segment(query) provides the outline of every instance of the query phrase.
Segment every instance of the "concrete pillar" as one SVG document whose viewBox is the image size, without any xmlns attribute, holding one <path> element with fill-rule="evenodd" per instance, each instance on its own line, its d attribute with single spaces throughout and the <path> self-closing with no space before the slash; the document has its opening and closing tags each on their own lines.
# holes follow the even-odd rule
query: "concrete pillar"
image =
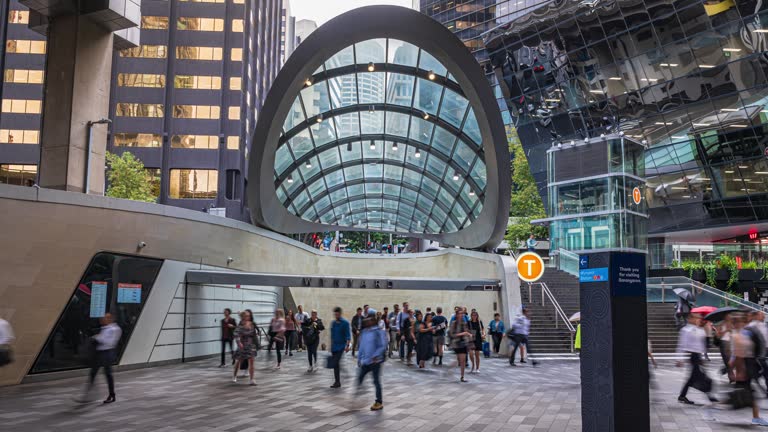
<svg viewBox="0 0 768 432">
<path fill-rule="evenodd" d="M 44 98 L 39 185 L 43 187 L 80 192 L 84 192 L 86 172 L 86 149 L 88 138 L 88 122 L 109 117 L 109 99 L 114 34 L 84 17 L 72 15 L 55 17 L 49 25 L 48 56 L 46 71 L 46 85 Z M 107 125 L 94 125 L 90 153 L 90 193 L 101 194 L 104 189 L 104 169 L 107 134 Z"/>
</svg>

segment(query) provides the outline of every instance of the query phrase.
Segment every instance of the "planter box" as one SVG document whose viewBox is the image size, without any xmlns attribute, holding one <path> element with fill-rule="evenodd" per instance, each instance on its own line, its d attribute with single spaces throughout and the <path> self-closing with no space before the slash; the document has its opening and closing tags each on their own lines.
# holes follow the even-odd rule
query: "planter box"
<svg viewBox="0 0 768 432">
<path fill-rule="evenodd" d="M 681 268 L 673 268 L 671 269 L 653 269 L 649 270 L 648 277 L 680 277 L 678 276 L 688 277 L 688 273 Z"/>
<path fill-rule="evenodd" d="M 691 279 L 701 282 L 705 282 L 706 280 L 706 274 L 704 270 L 693 270 Z"/>
<path fill-rule="evenodd" d="M 726 269 L 717 269 L 716 271 L 716 275 L 715 279 L 718 281 L 728 281 L 729 279 L 729 271 Z"/>
<path fill-rule="evenodd" d="M 763 270 L 751 269 L 747 270 L 739 270 L 739 281 L 751 281 L 751 282 L 762 279 L 763 275 Z"/>
</svg>

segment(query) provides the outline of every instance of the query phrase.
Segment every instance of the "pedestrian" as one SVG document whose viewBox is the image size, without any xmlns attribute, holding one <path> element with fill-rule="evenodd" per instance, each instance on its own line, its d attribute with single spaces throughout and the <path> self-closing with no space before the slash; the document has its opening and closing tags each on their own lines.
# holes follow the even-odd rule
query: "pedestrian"
<svg viewBox="0 0 768 432">
<path fill-rule="evenodd" d="M 414 324 L 415 320 L 414 315 L 414 310 L 408 309 L 401 323 L 401 345 L 405 346 L 405 348 L 401 347 L 401 351 L 405 351 L 407 355 L 405 357 L 407 366 L 413 366 L 412 357 L 415 346 Z"/>
<path fill-rule="evenodd" d="M 479 315 L 476 310 L 473 309 L 469 323 L 469 329 L 473 343 L 470 346 L 469 355 L 472 366 L 470 373 L 479 373 L 481 353 L 482 353 L 482 346 L 485 339 L 485 329 L 482 320 L 479 319 Z"/>
<path fill-rule="evenodd" d="M 388 317 L 389 325 L 389 340 L 388 357 L 392 358 L 394 352 L 398 351 L 399 345 L 399 329 L 397 321 L 399 314 L 399 307 L 397 303 L 393 307 L 393 311 L 389 313 Z"/>
<path fill-rule="evenodd" d="M 302 332 L 307 349 L 309 367 L 307 371 L 309 373 L 313 372 L 317 370 L 317 354 L 320 338 L 320 334 L 325 328 L 321 319 L 319 318 L 316 310 L 312 310 L 310 316 L 303 321 L 302 326 Z"/>
<path fill-rule="evenodd" d="M 363 309 L 358 307 L 356 313 L 353 317 L 351 322 L 352 340 L 352 356 L 355 357 L 355 351 L 357 350 L 359 335 L 362 326 L 363 314 Z"/>
<path fill-rule="evenodd" d="M 402 309 L 397 315 L 397 327 L 398 333 L 399 353 L 400 361 L 405 361 L 406 345 L 406 336 L 402 328 L 403 326 L 403 322 L 408 318 L 409 314 L 409 302 L 402 302 Z"/>
<path fill-rule="evenodd" d="M 715 326 L 715 336 L 714 343 L 719 349 L 723 363 L 723 365 L 720 370 L 721 375 L 727 374 L 730 383 L 735 382 L 732 371 L 730 367 L 731 351 L 731 344 L 732 328 L 730 319 L 726 316 L 726 318 L 719 326 Z"/>
<path fill-rule="evenodd" d="M 13 352 L 11 345 L 15 339 L 12 327 L 9 322 L 1 318 L 0 319 L 0 367 L 4 366 L 13 362 Z"/>
<path fill-rule="evenodd" d="M 305 313 L 303 309 L 302 305 L 297 305 L 297 312 L 294 317 L 297 325 L 297 352 L 301 352 L 305 349 L 305 344 L 303 336 L 303 330 L 302 326 L 305 321 L 309 318 L 309 314 Z"/>
<path fill-rule="evenodd" d="M 526 242 L 527 250 L 530 252 L 535 252 L 538 243 L 535 239 L 535 237 L 533 233 L 531 233 L 527 241 Z"/>
<path fill-rule="evenodd" d="M 685 326 L 688 320 L 688 316 L 691 312 L 692 306 L 688 298 L 678 297 L 675 309 L 675 319 L 677 324 L 678 330 Z"/>
<path fill-rule="evenodd" d="M 761 311 L 751 311 L 748 315 L 749 323 L 745 326 L 748 330 L 752 331 L 758 345 L 756 346 L 755 357 L 758 367 L 760 377 L 762 377 L 767 389 L 768 387 L 768 361 L 766 361 L 766 347 L 768 344 L 768 328 L 765 323 L 765 314 Z M 766 394 L 768 394 L 768 390 L 766 390 Z"/>
<path fill-rule="evenodd" d="M 95 346 L 95 356 L 93 360 L 89 375 L 89 379 L 85 395 L 80 402 L 87 402 L 91 400 L 89 396 L 92 390 L 96 376 L 100 368 L 104 369 L 109 391 L 108 397 L 103 402 L 105 405 L 116 401 L 115 387 L 112 366 L 115 362 L 117 358 L 117 353 L 116 349 L 122 335 L 122 330 L 114 321 L 111 313 L 106 313 L 100 320 L 101 327 L 100 332 L 92 337 L 92 342 Z"/>
<path fill-rule="evenodd" d="M 678 402 L 685 404 L 693 405 L 694 403 L 687 398 L 688 388 L 693 387 L 705 393 L 711 402 L 718 402 L 710 393 L 712 389 L 712 381 L 701 368 L 702 353 L 706 350 L 706 334 L 704 330 L 701 326 L 701 318 L 699 314 L 692 313 L 687 316 L 688 324 L 680 330 L 678 345 L 678 352 L 683 354 L 688 357 L 690 366 L 690 373 L 678 397 Z M 683 362 L 678 360 L 677 367 L 682 366 Z"/>
<path fill-rule="evenodd" d="M 256 348 L 257 329 L 253 319 L 251 310 L 245 310 L 240 314 L 241 320 L 234 332 L 234 338 L 237 345 L 237 349 L 234 356 L 235 360 L 232 382 L 237 383 L 237 374 L 243 361 L 247 362 L 250 380 L 249 384 L 253 386 L 257 384 L 254 379 L 254 358 L 256 354 Z"/>
<path fill-rule="evenodd" d="M 471 336 L 467 321 L 464 320 L 463 314 L 463 310 L 459 309 L 456 314 L 456 318 L 450 325 L 450 331 L 451 345 L 453 349 L 454 353 L 456 353 L 461 375 L 460 382 L 466 382 L 464 375 L 466 367 L 467 354 Z"/>
<path fill-rule="evenodd" d="M 234 331 L 237 325 L 237 323 L 235 319 L 231 317 L 231 308 L 225 308 L 223 312 L 225 317 L 220 321 L 221 331 L 221 359 L 220 368 L 225 366 L 225 358 L 226 348 L 228 344 L 230 355 L 232 358 L 232 364 L 234 364 L 234 354 L 233 341 Z"/>
<path fill-rule="evenodd" d="M 503 321 L 501 321 L 499 313 L 494 313 L 494 320 L 490 323 L 489 327 L 489 331 L 491 335 L 493 342 L 493 352 L 498 356 L 500 349 L 502 339 L 505 332 L 505 327 Z"/>
<path fill-rule="evenodd" d="M 510 345 L 513 346 L 509 362 L 511 366 L 516 366 L 514 361 L 517 349 L 524 346 L 528 348 L 528 354 L 530 357 L 529 336 L 531 322 L 530 317 L 530 310 L 526 308 L 522 308 L 522 314 L 518 315 L 512 325 L 509 336 Z M 520 363 L 527 363 L 523 354 L 522 353 Z M 535 366 L 539 363 L 532 359 L 532 365 Z"/>
<path fill-rule="evenodd" d="M 418 367 L 421 369 L 425 368 L 425 363 L 434 356 L 434 346 L 433 335 L 435 331 L 432 325 L 433 315 L 429 314 L 422 316 L 421 312 L 417 310 L 415 314 L 414 332 L 416 333 L 416 352 Z"/>
<path fill-rule="evenodd" d="M 433 338 L 434 348 L 434 352 L 433 365 L 438 361 L 437 366 L 442 366 L 444 346 L 445 346 L 445 335 L 448 322 L 443 313 L 442 307 L 436 307 L 436 314 L 432 319 L 432 326 L 435 330 Z"/>
<path fill-rule="evenodd" d="M 375 388 L 375 403 L 369 408 L 374 411 L 383 409 L 383 401 L 381 381 L 381 365 L 385 358 L 387 347 L 386 336 L 386 332 L 377 325 L 377 320 L 369 309 L 369 314 L 363 319 L 360 341 L 358 360 L 359 371 L 357 384 L 359 388 L 362 384 L 366 375 L 371 372 Z"/>
<path fill-rule="evenodd" d="M 376 312 L 375 315 L 376 322 L 378 327 L 386 333 L 386 324 L 384 319 L 382 318 L 383 316 L 382 312 Z"/>
<path fill-rule="evenodd" d="M 272 339 L 275 344 L 275 347 L 277 355 L 277 362 L 275 369 L 279 370 L 281 366 L 282 357 L 281 353 L 284 347 L 285 342 L 286 322 L 283 310 L 279 308 L 275 310 L 275 314 L 270 323 L 270 332 L 272 335 Z"/>
<path fill-rule="evenodd" d="M 755 356 L 755 346 L 754 339 L 757 333 L 745 328 L 746 318 L 743 313 L 738 312 L 730 314 L 731 325 L 733 329 L 731 337 L 731 350 L 732 354 L 730 364 L 734 376 L 736 389 L 732 394 L 731 399 L 732 403 L 739 403 L 734 408 L 740 408 L 744 406 L 752 406 L 752 425 L 768 426 L 768 421 L 760 417 L 758 405 L 751 386 L 751 380 L 756 378 L 758 365 Z M 737 393 L 740 397 L 736 398 Z"/>
<path fill-rule="evenodd" d="M 340 373 L 341 360 L 344 353 L 350 350 L 351 334 L 350 325 L 348 321 L 342 317 L 342 308 L 337 306 L 333 309 L 334 315 L 334 320 L 331 326 L 331 356 L 329 362 L 329 367 L 333 369 L 334 373 L 334 383 L 330 388 L 341 388 Z"/>
<path fill-rule="evenodd" d="M 292 311 L 289 309 L 285 319 L 285 355 L 293 356 L 293 344 L 295 343 L 296 333 L 296 326 L 297 328 L 295 317 Z"/>
</svg>

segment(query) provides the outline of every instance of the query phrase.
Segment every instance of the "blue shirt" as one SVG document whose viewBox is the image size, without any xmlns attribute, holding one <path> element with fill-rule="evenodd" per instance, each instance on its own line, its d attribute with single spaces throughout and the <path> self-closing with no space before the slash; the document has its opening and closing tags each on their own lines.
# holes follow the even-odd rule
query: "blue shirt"
<svg viewBox="0 0 768 432">
<path fill-rule="evenodd" d="M 503 321 L 498 321 L 498 325 L 495 320 L 491 322 L 489 326 L 492 333 L 504 333 L 505 329 Z"/>
<path fill-rule="evenodd" d="M 331 326 L 331 352 L 337 352 L 345 350 L 347 344 L 351 339 L 351 332 L 349 322 L 342 317 L 339 321 L 333 320 Z"/>
<path fill-rule="evenodd" d="M 360 337 L 359 344 L 358 363 L 361 365 L 368 365 L 374 363 L 374 360 L 378 360 L 375 362 L 381 362 L 384 358 L 387 346 L 386 333 L 377 326 L 372 326 L 362 330 Z"/>
</svg>

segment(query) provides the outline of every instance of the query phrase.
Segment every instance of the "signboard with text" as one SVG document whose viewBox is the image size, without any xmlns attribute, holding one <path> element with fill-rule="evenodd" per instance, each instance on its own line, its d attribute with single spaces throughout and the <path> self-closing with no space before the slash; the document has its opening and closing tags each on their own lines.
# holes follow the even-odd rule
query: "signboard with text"
<svg viewBox="0 0 768 432">
<path fill-rule="evenodd" d="M 90 318 L 100 318 L 104 316 L 106 311 L 107 295 L 107 289 L 108 283 L 106 282 L 91 282 L 91 291 L 90 312 L 89 314 Z"/>
<path fill-rule="evenodd" d="M 134 303 L 136 304 L 141 303 L 141 291 L 142 287 L 141 284 L 118 283 L 118 294 L 117 303 Z"/>
</svg>

